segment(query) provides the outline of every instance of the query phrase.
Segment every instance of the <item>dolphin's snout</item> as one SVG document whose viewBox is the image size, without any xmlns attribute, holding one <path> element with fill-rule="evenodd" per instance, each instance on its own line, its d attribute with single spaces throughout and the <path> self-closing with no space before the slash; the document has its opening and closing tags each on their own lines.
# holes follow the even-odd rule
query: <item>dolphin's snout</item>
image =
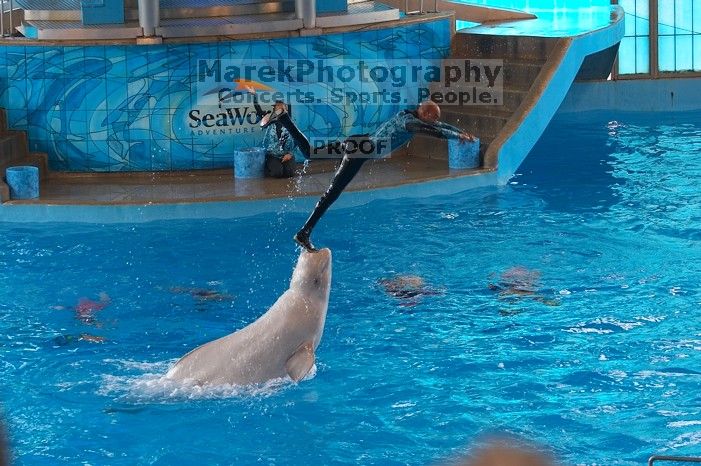
<svg viewBox="0 0 701 466">
<path fill-rule="evenodd" d="M 320 273 L 322 278 L 323 277 L 330 273 L 330 269 L 332 256 L 330 249 L 326 248 L 311 252 L 305 250 L 301 253 L 297 267 L 298 271 L 308 276 L 319 276 Z"/>
<path fill-rule="evenodd" d="M 331 261 L 331 250 L 328 248 L 324 248 L 312 252 L 304 250 L 302 252 L 301 259 L 308 263 L 312 263 L 318 266 L 328 265 Z"/>
<path fill-rule="evenodd" d="M 328 248 L 325 248 L 318 250 L 311 254 L 316 254 L 321 260 L 321 262 L 326 264 L 330 263 L 331 259 L 331 250 Z"/>
</svg>

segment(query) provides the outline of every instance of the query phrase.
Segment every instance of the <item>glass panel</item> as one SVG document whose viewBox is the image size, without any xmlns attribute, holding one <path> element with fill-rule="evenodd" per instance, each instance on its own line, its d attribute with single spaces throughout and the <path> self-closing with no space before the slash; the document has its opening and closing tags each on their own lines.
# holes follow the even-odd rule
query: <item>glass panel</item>
<svg viewBox="0 0 701 466">
<path fill-rule="evenodd" d="M 635 0 L 620 0 L 619 5 L 624 9 L 625 15 L 625 36 L 631 36 L 635 35 L 635 8 L 636 4 Z"/>
<path fill-rule="evenodd" d="M 636 72 L 635 53 L 635 38 L 631 37 L 624 37 L 621 42 L 619 49 L 618 61 L 620 74 L 633 74 Z"/>
<path fill-rule="evenodd" d="M 667 35 L 674 35 L 674 27 L 671 25 L 660 23 L 658 25 L 658 33 L 660 36 Z"/>
<path fill-rule="evenodd" d="M 635 12 L 636 3 L 635 0 L 619 0 L 618 4 L 623 8 L 626 14 L 634 14 Z"/>
<path fill-rule="evenodd" d="M 648 36 L 649 34 L 649 20 L 650 19 L 646 18 L 637 17 L 636 20 L 636 27 L 637 35 L 640 36 Z M 627 21 L 630 19 L 628 18 L 625 20 Z"/>
<path fill-rule="evenodd" d="M 701 35 L 695 35 L 693 38 L 693 44 L 694 48 L 693 59 L 694 71 L 701 71 Z"/>
<path fill-rule="evenodd" d="M 649 46 L 650 42 L 648 37 L 640 37 L 636 39 L 636 73 L 649 73 L 650 69 L 649 64 Z"/>
<path fill-rule="evenodd" d="M 659 67 L 660 71 L 675 71 L 675 56 L 674 49 L 675 45 L 674 41 L 674 37 L 666 36 L 663 37 L 661 36 L 658 41 L 659 47 Z"/>
<path fill-rule="evenodd" d="M 693 69 L 692 56 L 692 35 L 680 35 L 676 37 L 676 71 L 689 71 Z"/>
<path fill-rule="evenodd" d="M 667 0 L 663 0 L 659 2 L 658 7 L 659 34 L 662 35 L 674 34 L 673 30 L 675 17 L 674 12 L 674 6 L 673 1 Z"/>
<path fill-rule="evenodd" d="M 649 16 L 649 0 L 638 0 L 636 3 L 636 12 L 635 10 L 636 15 L 644 18 L 648 18 Z"/>
<path fill-rule="evenodd" d="M 675 25 L 677 29 L 677 34 L 686 34 L 691 33 L 692 27 L 692 0 L 674 0 L 675 20 Z"/>
<path fill-rule="evenodd" d="M 701 33 L 701 0 L 693 0 L 693 29 L 695 33 Z"/>
</svg>

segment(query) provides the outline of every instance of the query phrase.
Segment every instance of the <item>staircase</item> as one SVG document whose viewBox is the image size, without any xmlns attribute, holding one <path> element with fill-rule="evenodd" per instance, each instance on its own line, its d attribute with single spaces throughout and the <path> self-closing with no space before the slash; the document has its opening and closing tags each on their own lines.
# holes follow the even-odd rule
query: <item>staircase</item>
<svg viewBox="0 0 701 466">
<path fill-rule="evenodd" d="M 558 60 L 556 51 L 562 48 L 564 40 L 557 38 L 518 36 L 494 36 L 479 34 L 457 33 L 452 41 L 451 59 L 470 59 L 477 62 L 481 59 L 497 59 L 503 61 L 503 100 L 500 105 L 445 105 L 442 109 L 442 121 L 463 129 L 477 136 L 480 140 L 480 151 L 483 169 L 495 169 L 497 165 L 495 146 L 508 133 L 511 126 L 519 122 L 523 113 L 528 111 L 532 100 L 537 99 L 544 85 L 547 85 L 547 70 L 552 63 Z M 424 157 L 429 153 L 431 158 L 445 159 L 447 155 L 447 142 L 424 137 L 416 137 L 408 150 L 412 155 Z"/>
<path fill-rule="evenodd" d="M 156 35 L 166 38 L 193 37 L 246 34 L 260 34 L 293 31 L 302 29 L 302 21 L 295 13 L 295 0 L 160 0 L 160 25 L 156 29 Z M 82 24 L 81 0 L 15 0 L 23 10 L 24 20 L 17 30 L 28 38 L 43 40 L 131 40 L 141 35 L 138 19 L 138 0 L 124 0 L 124 24 Z M 350 2 L 346 11 L 332 12 L 318 11 L 316 24 L 318 28 L 327 28 L 362 25 L 400 19 L 399 10 L 375 1 L 369 1 Z"/>
<path fill-rule="evenodd" d="M 262 14 L 270 13 L 295 12 L 295 5 L 294 0 L 160 0 L 161 19 L 204 17 L 209 17 Z M 16 0 L 16 4 L 25 11 L 25 20 L 33 20 L 81 21 L 81 0 Z M 125 0 L 125 20 L 138 21 L 138 0 Z"/>
<path fill-rule="evenodd" d="M 0 204 L 10 200 L 10 195 L 9 188 L 5 181 L 5 169 L 12 166 L 29 165 L 38 167 L 40 172 L 40 179 L 43 180 L 48 176 L 48 157 L 46 153 L 38 152 L 30 152 L 26 132 L 8 129 L 7 120 L 7 115 L 5 109 L 0 108 Z"/>
</svg>

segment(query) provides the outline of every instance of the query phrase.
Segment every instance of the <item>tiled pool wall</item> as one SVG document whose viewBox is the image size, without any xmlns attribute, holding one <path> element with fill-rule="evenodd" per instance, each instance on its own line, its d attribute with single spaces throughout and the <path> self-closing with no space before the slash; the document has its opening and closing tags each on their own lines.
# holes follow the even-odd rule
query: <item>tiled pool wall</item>
<svg viewBox="0 0 701 466">
<path fill-rule="evenodd" d="M 197 90 L 198 64 L 201 60 L 256 60 L 268 58 L 302 58 L 341 60 L 408 60 L 418 58 L 430 60 L 444 58 L 450 53 L 451 26 L 448 18 L 391 28 L 329 35 L 261 40 L 159 45 L 51 46 L 29 45 L 0 47 L 0 106 L 7 108 L 9 127 L 27 131 L 31 150 L 49 153 L 50 168 L 63 171 L 108 172 L 199 169 L 231 167 L 233 149 L 258 145 L 263 136 L 256 124 L 250 124 L 245 128 L 232 128 L 225 134 L 209 134 L 192 130 L 189 114 L 198 104 Z M 400 104 L 348 104 L 342 105 L 297 105 L 291 111 L 302 130 L 313 136 L 338 136 L 368 132 L 401 108 Z M 281 90 L 294 91 L 295 83 L 289 83 L 290 88 Z"/>
<path fill-rule="evenodd" d="M 698 112 L 701 108 L 701 95 L 698 91 L 701 87 L 701 77 L 687 77 L 685 78 L 640 79 L 588 82 L 578 82 L 573 84 L 558 111 L 559 114 L 571 114 L 596 111 L 619 112 Z"/>
</svg>

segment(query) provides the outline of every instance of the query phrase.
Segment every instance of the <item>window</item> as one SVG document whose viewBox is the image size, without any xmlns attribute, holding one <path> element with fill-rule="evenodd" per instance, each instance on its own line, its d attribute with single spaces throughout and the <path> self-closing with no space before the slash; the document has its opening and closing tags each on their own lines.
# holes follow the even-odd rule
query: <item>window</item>
<svg viewBox="0 0 701 466">
<path fill-rule="evenodd" d="M 650 72 L 650 39 L 649 0 L 619 0 L 619 5 L 623 8 L 626 13 L 625 20 L 625 35 L 619 47 L 618 66 L 618 70 L 619 74 L 646 74 Z"/>
<path fill-rule="evenodd" d="M 666 72 L 701 71 L 701 0 L 658 0 L 658 39 L 659 71 Z"/>
</svg>

